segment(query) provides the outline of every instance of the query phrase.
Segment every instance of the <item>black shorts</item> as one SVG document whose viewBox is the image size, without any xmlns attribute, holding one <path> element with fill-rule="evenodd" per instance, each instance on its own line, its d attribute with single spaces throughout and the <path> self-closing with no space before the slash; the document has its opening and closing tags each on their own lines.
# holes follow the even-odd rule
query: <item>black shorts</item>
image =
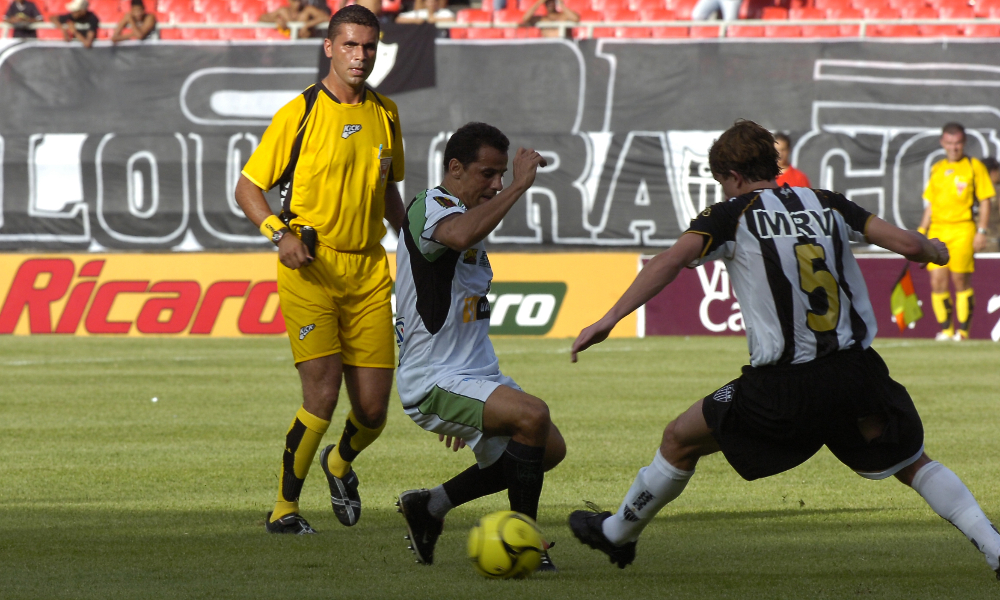
<svg viewBox="0 0 1000 600">
<path fill-rule="evenodd" d="M 921 420 L 905 388 L 890 378 L 887 366 L 875 351 L 870 348 L 866 350 L 844 350 L 805 364 L 759 367 L 744 366 L 740 377 L 703 399 L 703 414 L 727 460 L 744 479 L 752 480 L 780 473 L 801 464 L 826 445 L 837 458 L 856 472 L 873 476 L 917 459 L 923 446 L 923 430 Z M 886 424 L 881 435 L 868 443 L 858 429 L 858 419 L 881 414 Z"/>
</svg>

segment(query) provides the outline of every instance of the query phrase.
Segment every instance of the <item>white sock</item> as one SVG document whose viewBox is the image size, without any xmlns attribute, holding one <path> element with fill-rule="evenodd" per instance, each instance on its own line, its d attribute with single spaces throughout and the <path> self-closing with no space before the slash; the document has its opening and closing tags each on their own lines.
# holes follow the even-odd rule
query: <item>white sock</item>
<svg viewBox="0 0 1000 600">
<path fill-rule="evenodd" d="M 642 530 L 665 505 L 680 495 L 694 471 L 683 471 L 670 464 L 657 450 L 652 463 L 640 470 L 634 482 L 625 497 L 617 513 L 603 522 L 603 533 L 613 543 L 618 545 L 637 540 Z"/>
<path fill-rule="evenodd" d="M 936 513 L 954 525 L 983 553 L 990 568 L 996 571 L 1000 566 L 998 559 L 1000 552 L 1000 536 L 984 513 L 971 493 L 959 478 L 949 469 L 936 461 L 932 461 L 920 469 L 913 478 L 912 488 L 919 493 Z"/>
<path fill-rule="evenodd" d="M 440 485 L 430 490 L 430 498 L 428 504 L 428 511 L 434 517 L 438 519 L 443 520 L 448 512 L 454 507 L 442 485 Z"/>
</svg>

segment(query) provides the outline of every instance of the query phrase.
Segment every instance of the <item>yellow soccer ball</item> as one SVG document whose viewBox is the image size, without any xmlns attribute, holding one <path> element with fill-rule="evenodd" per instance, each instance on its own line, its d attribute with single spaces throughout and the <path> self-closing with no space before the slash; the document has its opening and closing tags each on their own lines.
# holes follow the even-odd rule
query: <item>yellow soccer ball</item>
<svg viewBox="0 0 1000 600">
<path fill-rule="evenodd" d="M 468 540 L 468 555 L 476 571 L 482 576 L 493 579 L 527 578 L 538 568 L 541 562 L 544 545 L 541 533 L 533 519 L 523 514 L 511 511 L 500 511 L 485 516 L 471 529 Z"/>
</svg>

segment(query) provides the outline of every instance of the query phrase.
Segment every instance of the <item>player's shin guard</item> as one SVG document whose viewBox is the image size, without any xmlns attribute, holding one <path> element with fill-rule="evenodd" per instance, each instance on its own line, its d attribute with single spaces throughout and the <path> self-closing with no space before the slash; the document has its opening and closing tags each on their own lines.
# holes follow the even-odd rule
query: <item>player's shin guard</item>
<svg viewBox="0 0 1000 600">
<path fill-rule="evenodd" d="M 511 510 L 525 514 L 533 519 L 537 519 L 538 504 L 543 485 L 544 475 L 543 461 L 545 448 L 529 446 L 511 440 L 508 444 L 502 459 L 502 466 Z"/>
<path fill-rule="evenodd" d="M 341 438 L 336 447 L 336 452 L 329 452 L 328 467 L 333 475 L 339 478 L 344 478 L 351 469 L 351 464 L 361 452 L 370 445 L 379 437 L 385 426 L 387 420 L 383 420 L 382 424 L 374 429 L 367 428 L 359 422 L 352 410 L 348 416 Z"/>
<path fill-rule="evenodd" d="M 694 471 L 683 471 L 670 464 L 657 450 L 652 463 L 640 470 L 617 513 L 603 522 L 603 533 L 612 543 L 619 545 L 637 540 L 641 532 L 645 527 L 665 505 L 680 495 Z"/>
<path fill-rule="evenodd" d="M 963 482 L 949 469 L 936 461 L 932 461 L 921 468 L 915 475 L 911 485 L 925 500 L 936 513 L 959 529 L 985 556 L 987 562 L 991 569 L 996 570 L 1000 567 L 998 560 L 1000 553 L 1000 536 Z"/>
<path fill-rule="evenodd" d="M 952 316 L 952 306 L 950 293 L 944 292 L 942 293 L 932 293 L 931 297 L 933 310 L 937 321 L 941 330 L 950 335 L 953 333 Z"/>
<path fill-rule="evenodd" d="M 298 512 L 298 498 L 319 444 L 330 423 L 307 412 L 304 408 L 300 408 L 287 433 L 282 463 L 278 497 L 271 519 L 272 522 L 286 515 Z"/>
<path fill-rule="evenodd" d="M 974 298 L 973 289 L 970 288 L 962 291 L 956 292 L 955 297 L 955 302 L 956 314 L 958 325 L 958 330 L 964 332 L 963 337 L 968 337 L 974 305 Z"/>
</svg>

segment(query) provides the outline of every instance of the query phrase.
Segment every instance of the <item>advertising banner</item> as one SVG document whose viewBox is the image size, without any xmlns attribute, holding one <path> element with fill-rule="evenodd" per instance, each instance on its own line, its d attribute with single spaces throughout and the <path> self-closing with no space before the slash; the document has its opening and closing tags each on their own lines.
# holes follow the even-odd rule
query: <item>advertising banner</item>
<svg viewBox="0 0 1000 600">
<path fill-rule="evenodd" d="M 745 329 L 739 303 L 736 297 L 726 268 L 722 261 L 714 261 L 693 269 L 684 269 L 674 282 L 644 306 L 643 335 L 743 335 Z M 878 338 L 933 338 L 939 330 L 930 302 L 930 285 L 927 271 L 912 263 L 910 269 L 916 293 L 922 304 L 923 317 L 910 328 L 901 331 L 892 319 L 890 297 L 906 263 L 905 259 L 892 255 L 863 255 L 858 257 L 878 324 Z M 970 334 L 970 338 L 1000 340 L 1000 254 L 977 255 L 972 284 L 976 298 Z"/>
<path fill-rule="evenodd" d="M 49 334 L 143 336 L 204 336 L 285 335 L 285 326 L 279 306 L 276 279 L 277 257 L 275 252 L 258 253 L 112 254 L 0 255 L 0 334 L 29 335 Z M 638 256 L 634 254 L 511 254 L 499 253 L 489 255 L 496 276 L 488 298 L 492 304 L 491 334 L 575 338 L 580 329 L 601 317 L 635 277 Z M 636 316 L 630 317 L 613 334 L 622 337 L 636 336 Z M 395 257 L 389 254 L 391 275 L 395 276 Z"/>
<path fill-rule="evenodd" d="M 379 51 L 373 85 L 385 85 L 400 111 L 406 154 L 406 180 L 400 184 L 404 200 L 441 181 L 444 144 L 457 126 L 477 120 L 497 125 L 518 146 L 535 148 L 549 160 L 528 192 L 488 240 L 498 249 L 660 248 L 671 245 L 695 215 L 722 196 L 707 167 L 707 149 L 719 133 L 741 117 L 793 137 L 792 161 L 818 187 L 837 190 L 875 214 L 902 227 L 915 228 L 922 212 L 921 194 L 932 163 L 942 156 L 937 137 L 944 122 L 961 121 L 969 131 L 966 153 L 979 158 L 1000 151 L 1000 97 L 982 92 L 1000 85 L 995 64 L 998 40 L 718 40 L 437 40 L 430 53 L 427 35 L 389 36 Z M 34 41 L 0 46 L 0 249 L 50 251 L 267 249 L 267 243 L 246 220 L 233 198 L 234 184 L 276 110 L 317 79 L 318 39 L 292 43 L 159 41 L 115 46 L 100 41 L 90 51 L 60 42 Z M 389 236 L 383 243 L 391 250 L 397 241 Z"/>
</svg>

